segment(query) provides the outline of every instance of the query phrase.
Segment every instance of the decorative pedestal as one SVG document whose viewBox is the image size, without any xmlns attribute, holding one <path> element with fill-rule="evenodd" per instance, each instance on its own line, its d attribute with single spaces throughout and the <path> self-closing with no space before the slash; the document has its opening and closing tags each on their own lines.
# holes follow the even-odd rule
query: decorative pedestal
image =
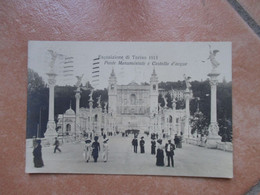
<svg viewBox="0 0 260 195">
<path fill-rule="evenodd" d="M 42 140 L 42 144 L 45 146 L 49 146 L 53 144 L 55 140 L 55 137 L 59 136 L 58 135 L 58 133 L 56 131 L 56 125 L 55 121 L 48 121 L 47 125 L 47 129 L 44 135 L 44 138 Z"/>
</svg>

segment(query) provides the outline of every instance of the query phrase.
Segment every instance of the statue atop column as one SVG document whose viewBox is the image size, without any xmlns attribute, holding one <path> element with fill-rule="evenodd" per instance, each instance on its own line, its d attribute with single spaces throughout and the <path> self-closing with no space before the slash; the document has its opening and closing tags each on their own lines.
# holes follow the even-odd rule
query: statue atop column
<svg viewBox="0 0 260 195">
<path fill-rule="evenodd" d="M 63 57 L 63 55 L 62 54 L 58 54 L 58 53 L 52 50 L 48 50 L 49 54 L 50 52 L 51 57 L 51 61 L 49 65 L 50 67 L 51 72 L 54 72 L 54 68 L 55 62 L 58 56 L 59 57 Z"/>
<path fill-rule="evenodd" d="M 77 80 L 76 84 L 75 85 L 77 89 L 77 91 L 80 91 L 80 86 L 82 82 L 82 79 L 84 74 L 80 75 L 82 76 L 76 76 Z"/>
<path fill-rule="evenodd" d="M 209 133 L 207 137 L 207 144 L 206 144 L 208 148 L 217 148 L 217 143 L 220 142 L 221 142 L 221 138 L 218 134 L 219 130 L 219 127 L 217 121 L 217 86 L 218 80 L 217 78 L 220 74 L 216 72 L 217 67 L 221 64 L 215 60 L 215 57 L 217 52 L 218 54 L 219 50 L 211 50 L 211 46 L 209 44 L 209 55 L 208 59 L 209 59 L 212 65 L 212 71 L 207 75 L 210 77 L 211 95 L 211 105 L 210 109 L 211 113 L 210 114 L 210 118 Z"/>
<path fill-rule="evenodd" d="M 98 106 L 99 109 L 101 106 L 101 94 L 98 98 L 97 102 Z"/>
<path fill-rule="evenodd" d="M 174 110 L 176 107 L 176 101 L 175 92 L 172 88 L 171 98 L 172 96 L 172 106 Z"/>
<path fill-rule="evenodd" d="M 93 95 L 94 89 L 91 89 L 91 91 L 89 95 L 89 100 L 92 101 L 93 101 Z"/>
<path fill-rule="evenodd" d="M 218 50 L 213 50 L 212 52 L 211 47 L 209 44 L 209 55 L 208 59 L 209 59 L 212 65 L 212 69 L 213 71 L 218 67 L 220 63 L 216 61 L 215 56 L 216 58 L 216 54 L 220 51 Z"/>
<path fill-rule="evenodd" d="M 107 108 L 108 102 L 105 102 L 104 108 L 104 112 L 107 113 Z"/>
<path fill-rule="evenodd" d="M 190 81 L 191 77 L 188 76 L 187 78 L 185 74 L 183 75 L 184 77 L 186 86 L 186 90 L 189 91 L 191 90 L 191 86 Z"/>
<path fill-rule="evenodd" d="M 166 93 L 163 97 L 164 101 L 164 108 L 167 108 L 167 102 Z"/>
<path fill-rule="evenodd" d="M 54 50 L 48 50 L 51 56 L 51 60 L 49 64 L 50 70 L 50 71 L 51 72 L 47 73 L 48 77 L 49 91 L 49 100 L 48 117 L 47 128 L 44 134 L 44 136 L 46 140 L 46 144 L 50 144 L 54 138 L 55 137 L 58 135 L 56 131 L 56 124 L 54 118 L 54 98 L 55 94 L 54 89 L 56 82 L 56 77 L 57 75 L 54 70 L 55 60 L 56 62 L 57 57 L 62 57 L 63 55 L 53 51 Z"/>
</svg>

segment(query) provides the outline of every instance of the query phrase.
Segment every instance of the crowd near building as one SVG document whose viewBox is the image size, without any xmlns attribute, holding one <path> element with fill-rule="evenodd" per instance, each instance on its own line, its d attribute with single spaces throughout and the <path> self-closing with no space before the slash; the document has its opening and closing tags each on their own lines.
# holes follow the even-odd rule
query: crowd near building
<svg viewBox="0 0 260 195">
<path fill-rule="evenodd" d="M 108 102 L 101 102 L 101 95 L 97 99 L 93 99 L 93 89 L 90 94 L 88 102 L 89 106 L 88 108 L 80 107 L 80 95 L 81 91 L 79 78 L 76 92 L 75 90 L 76 106 L 75 112 L 71 107 L 64 113 L 58 115 L 57 129 L 59 135 L 68 135 L 80 138 L 82 136 L 93 137 L 97 135 L 112 135 L 120 133 L 124 134 L 133 133 L 141 133 L 158 134 L 160 138 L 164 136 L 167 137 L 174 138 L 174 135 L 182 135 L 187 137 L 190 133 L 189 120 L 190 115 L 189 102 L 192 96 L 192 92 L 186 81 L 187 86 L 186 90 L 179 90 L 163 91 L 158 88 L 159 79 L 154 68 L 152 72 L 149 83 L 141 84 L 134 82 L 132 82 L 127 85 L 119 85 L 117 82 L 117 78 L 113 68 L 108 81 Z M 183 99 L 186 103 L 185 109 L 176 109 L 176 101 Z M 164 104 L 162 106 L 158 101 L 160 93 L 164 100 Z M 166 103 L 170 101 L 172 102 L 172 107 L 168 107 Z M 166 94 L 170 95 L 170 99 L 166 99 Z M 98 107 L 92 107 L 95 102 Z"/>
</svg>

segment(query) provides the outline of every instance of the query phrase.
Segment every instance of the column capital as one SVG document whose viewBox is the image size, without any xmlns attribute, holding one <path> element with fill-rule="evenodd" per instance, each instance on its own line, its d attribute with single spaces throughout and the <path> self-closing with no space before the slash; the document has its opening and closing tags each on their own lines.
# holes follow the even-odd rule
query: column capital
<svg viewBox="0 0 260 195">
<path fill-rule="evenodd" d="M 80 99 L 81 96 L 80 93 L 77 92 L 75 95 L 76 100 L 77 99 Z"/>
<path fill-rule="evenodd" d="M 210 85 L 213 86 L 217 85 L 218 81 L 217 77 L 221 74 L 218 73 L 213 71 L 206 76 L 209 76 L 210 78 Z"/>
<path fill-rule="evenodd" d="M 184 94 L 185 99 L 190 99 L 191 97 L 191 91 L 190 90 L 186 90 L 185 89 Z"/>
<path fill-rule="evenodd" d="M 57 75 L 58 74 L 52 73 L 47 73 L 47 74 L 49 78 L 48 77 L 48 82 L 49 86 L 54 86 L 56 83 L 56 79 L 55 79 Z"/>
</svg>

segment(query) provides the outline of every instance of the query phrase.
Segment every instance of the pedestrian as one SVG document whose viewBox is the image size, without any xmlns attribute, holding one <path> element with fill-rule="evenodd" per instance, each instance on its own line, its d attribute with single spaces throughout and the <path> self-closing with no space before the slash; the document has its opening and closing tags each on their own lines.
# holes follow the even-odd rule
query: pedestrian
<svg viewBox="0 0 260 195">
<path fill-rule="evenodd" d="M 134 152 L 137 153 L 138 142 L 137 137 L 135 134 L 133 141 L 132 139 L 132 144 L 134 148 Z"/>
<path fill-rule="evenodd" d="M 174 141 L 177 149 L 178 148 L 180 147 L 179 142 L 179 138 L 176 133 L 175 136 Z"/>
<path fill-rule="evenodd" d="M 100 145 L 98 141 L 98 136 L 95 136 L 94 139 L 95 140 L 92 144 L 92 155 L 94 159 L 94 162 L 97 162 L 98 156 L 100 149 Z"/>
<path fill-rule="evenodd" d="M 54 143 L 55 149 L 54 147 L 54 152 L 55 154 L 57 149 L 60 153 L 61 151 L 59 147 L 60 144 L 58 139 L 56 138 L 58 137 L 55 137 L 55 142 Z"/>
<path fill-rule="evenodd" d="M 104 162 L 107 162 L 108 158 L 108 148 L 109 150 L 108 145 L 108 140 L 110 139 L 105 139 L 103 142 L 103 158 Z"/>
<path fill-rule="evenodd" d="M 164 148 L 162 144 L 162 140 L 160 139 L 157 140 L 158 143 L 156 157 L 156 165 L 159 166 L 164 166 Z"/>
<path fill-rule="evenodd" d="M 34 149 L 33 152 L 34 160 L 33 158 L 34 163 L 34 167 L 39 168 L 43 167 L 44 165 L 42 158 L 42 151 L 41 140 L 36 140 L 36 144 Z"/>
<path fill-rule="evenodd" d="M 89 162 L 91 156 L 92 150 L 91 140 L 89 139 L 88 138 L 85 142 L 84 151 L 84 157 L 86 162 Z"/>
<path fill-rule="evenodd" d="M 151 146 L 151 154 L 155 155 L 156 154 L 155 151 L 156 146 L 156 142 L 154 137 L 152 137 Z"/>
<path fill-rule="evenodd" d="M 166 142 L 165 149 L 167 157 L 168 163 L 167 167 L 170 167 L 170 161 L 173 168 L 174 167 L 174 163 L 173 154 L 174 156 L 175 145 L 171 143 L 171 139 L 170 141 L 169 139 L 167 144 Z"/>
<path fill-rule="evenodd" d="M 143 140 L 144 138 L 142 135 L 140 142 L 140 151 L 141 153 L 145 153 L 145 147 L 144 149 L 145 141 Z"/>
</svg>

